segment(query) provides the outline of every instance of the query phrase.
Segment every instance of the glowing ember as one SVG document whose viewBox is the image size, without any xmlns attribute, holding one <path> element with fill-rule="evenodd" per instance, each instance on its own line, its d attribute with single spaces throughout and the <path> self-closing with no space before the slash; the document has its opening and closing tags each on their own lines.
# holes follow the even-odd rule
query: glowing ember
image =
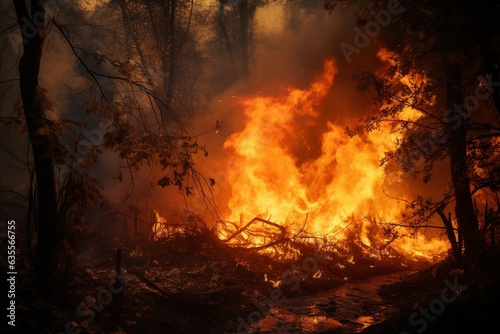
<svg viewBox="0 0 500 334">
<path fill-rule="evenodd" d="M 337 70 L 333 61 L 327 61 L 322 74 L 306 89 L 287 88 L 280 96 L 256 96 L 242 100 L 246 121 L 243 130 L 230 136 L 226 141 L 224 147 L 232 152 L 228 170 L 231 195 L 228 205 L 227 220 L 239 223 L 240 228 L 253 217 L 268 219 L 296 231 L 301 229 L 307 213 L 308 217 L 306 228 L 307 233 L 328 237 L 332 241 L 346 240 L 349 236 L 356 235 L 361 244 L 372 248 L 374 239 L 380 245 L 389 240 L 380 227 L 358 215 L 362 213 L 379 221 L 394 221 L 402 211 L 404 205 L 383 195 L 383 188 L 388 189 L 397 185 L 399 175 L 392 175 L 379 165 L 384 153 L 395 148 L 396 136 L 389 125 L 382 125 L 380 130 L 350 138 L 340 126 L 328 122 L 328 129 L 321 137 L 321 154 L 316 158 L 301 163 L 293 153 L 295 149 L 290 139 L 297 138 L 300 128 L 313 127 L 318 116 L 317 108 L 332 88 Z M 392 244 L 393 248 L 408 255 L 430 259 L 449 248 L 444 241 L 434 239 L 430 241 L 420 234 L 417 240 L 399 239 Z M 415 118 L 420 115 L 414 110 L 405 110 L 404 117 Z M 264 239 L 253 236 L 254 243 L 264 243 Z M 253 237 L 242 233 L 242 239 Z M 268 230 L 272 227 L 261 225 Z"/>
</svg>

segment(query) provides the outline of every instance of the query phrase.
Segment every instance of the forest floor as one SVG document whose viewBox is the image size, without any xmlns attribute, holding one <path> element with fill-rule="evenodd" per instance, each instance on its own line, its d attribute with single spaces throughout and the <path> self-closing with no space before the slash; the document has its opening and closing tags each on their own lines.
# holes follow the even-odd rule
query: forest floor
<svg viewBox="0 0 500 334">
<path fill-rule="evenodd" d="M 464 321 L 477 327 L 479 322 L 499 309 L 500 291 L 498 258 L 491 257 L 477 267 L 467 286 L 452 303 L 452 293 L 445 294 L 446 304 L 433 301 L 442 299 L 441 292 L 447 286 L 446 279 L 453 285 L 456 276 L 451 275 L 453 267 L 450 261 L 432 265 L 405 261 L 401 258 L 383 259 L 368 256 L 353 244 L 348 253 L 331 252 L 319 254 L 305 247 L 296 259 L 283 259 L 242 249 L 231 248 L 221 243 L 208 232 L 194 235 L 184 235 L 169 241 L 151 243 L 139 249 L 135 244 L 123 245 L 120 282 L 116 282 L 115 267 L 115 251 L 105 242 L 97 242 L 80 255 L 77 267 L 68 281 L 59 283 L 44 291 L 36 288 L 31 277 L 20 275 L 17 292 L 17 327 L 8 329 L 4 333 L 112 333 L 119 334 L 144 333 L 218 334 L 227 333 L 398 333 L 405 331 L 415 334 L 424 324 L 421 316 L 415 317 L 412 324 L 408 319 L 420 305 L 429 305 L 435 312 L 443 304 L 446 308 L 436 318 L 425 322 L 427 333 L 462 333 L 454 329 Z"/>
<path fill-rule="evenodd" d="M 385 321 L 369 327 L 362 334 L 405 334 L 422 333 L 433 334 L 490 333 L 498 332 L 498 317 L 500 313 L 500 253 L 496 251 L 490 251 L 483 255 L 481 260 L 473 265 L 466 277 L 461 276 L 454 270 L 451 260 L 414 273 L 404 278 L 404 280 L 393 284 L 382 286 L 379 292 L 385 306 L 396 305 L 399 310 Z M 455 294 L 451 291 L 455 289 Z"/>
</svg>

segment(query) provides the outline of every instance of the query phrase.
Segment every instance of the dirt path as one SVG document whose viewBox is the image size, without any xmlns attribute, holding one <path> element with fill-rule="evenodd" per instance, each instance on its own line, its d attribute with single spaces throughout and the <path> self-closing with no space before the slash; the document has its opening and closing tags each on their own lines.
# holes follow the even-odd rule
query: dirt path
<svg viewBox="0 0 500 334">
<path fill-rule="evenodd" d="M 394 283 L 400 280 L 400 274 L 391 274 L 371 278 L 367 280 L 349 282 L 341 287 L 327 291 L 321 292 L 313 295 L 289 299 L 281 305 L 272 307 L 269 315 L 253 326 L 251 333 L 274 334 L 281 333 L 358 333 L 368 326 L 385 320 L 397 311 L 394 307 L 384 305 L 380 297 L 377 293 L 381 285 Z"/>
</svg>

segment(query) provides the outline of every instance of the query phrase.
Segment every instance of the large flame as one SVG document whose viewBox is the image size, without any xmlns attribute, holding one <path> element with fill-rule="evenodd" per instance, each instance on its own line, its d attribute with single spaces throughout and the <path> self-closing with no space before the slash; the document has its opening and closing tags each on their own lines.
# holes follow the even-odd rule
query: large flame
<svg viewBox="0 0 500 334">
<path fill-rule="evenodd" d="M 241 225 L 253 217 L 268 219 L 291 228 L 301 228 L 307 214 L 307 232 L 339 240 L 347 238 L 356 227 L 361 243 L 369 246 L 376 236 L 371 235 L 375 230 L 369 227 L 374 224 L 359 216 L 366 215 L 381 221 L 395 220 L 402 211 L 404 205 L 385 196 L 383 189 L 397 184 L 399 175 L 389 174 L 379 163 L 385 152 L 395 149 L 396 136 L 389 125 L 382 125 L 380 130 L 350 138 L 343 128 L 330 122 L 327 130 L 321 137 L 321 154 L 317 157 L 306 162 L 293 153 L 298 149 L 293 143 L 304 128 L 316 126 L 318 115 L 317 108 L 331 91 L 337 70 L 333 61 L 327 61 L 322 74 L 306 89 L 288 88 L 276 96 L 256 96 L 245 98 L 242 102 L 244 108 L 245 122 L 243 130 L 230 136 L 223 146 L 232 152 L 228 168 L 228 179 L 231 189 L 226 218 Z M 417 240 L 394 241 L 393 247 L 407 254 L 429 258 L 444 251 L 448 248 L 445 242 L 434 239 L 430 241 L 421 235 Z M 418 111 L 406 110 L 405 117 L 418 117 Z M 306 147 L 308 138 L 302 138 Z M 352 219 L 355 215 L 360 219 Z"/>
</svg>

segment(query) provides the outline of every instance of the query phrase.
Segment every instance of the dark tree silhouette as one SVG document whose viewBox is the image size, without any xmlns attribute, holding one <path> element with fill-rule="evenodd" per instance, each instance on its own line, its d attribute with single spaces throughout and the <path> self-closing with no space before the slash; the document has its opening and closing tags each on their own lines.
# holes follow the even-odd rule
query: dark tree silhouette
<svg viewBox="0 0 500 334">
<path fill-rule="evenodd" d="M 199 190 L 204 194 L 211 192 L 204 187 L 210 187 L 211 182 L 194 169 L 193 155 L 206 152 L 205 148 L 189 136 L 179 118 L 170 106 L 170 94 L 160 96 L 156 85 L 144 81 L 142 76 L 134 71 L 129 59 L 121 60 L 109 57 L 99 52 L 89 52 L 83 48 L 72 38 L 71 29 L 53 17 L 50 22 L 55 33 L 59 33 L 77 62 L 81 77 L 88 81 L 98 95 L 87 104 L 86 111 L 100 119 L 99 129 L 85 129 L 86 123 L 77 121 L 78 116 L 69 113 L 69 120 L 51 118 L 46 114 L 53 107 L 39 81 L 44 42 L 47 36 L 47 14 L 45 1 L 14 1 L 17 23 L 23 34 L 23 53 L 19 63 L 19 83 L 27 131 L 33 153 L 34 173 L 36 180 L 36 205 L 33 213 L 38 223 L 34 270 L 42 286 L 52 277 L 67 269 L 75 250 L 66 248 L 78 237 L 71 229 L 82 231 L 86 219 L 85 210 L 100 201 L 100 184 L 90 172 L 96 166 L 99 155 L 107 149 L 124 162 L 131 174 L 145 166 L 160 165 L 166 174 L 158 184 L 163 187 L 169 185 L 176 186 L 183 195 L 191 195 Z M 95 141 L 86 134 L 88 140 L 83 140 L 81 133 L 98 133 L 99 141 Z M 66 15 L 79 15 L 70 9 L 61 15 L 63 21 Z M 160 115 L 164 111 L 170 118 L 168 125 Z M 72 138 L 68 133 L 70 128 L 81 135 Z M 116 179 L 122 180 L 120 169 Z M 170 37 L 166 40 L 175 43 Z M 169 10 L 170 15 L 176 15 Z M 165 28 L 173 29 L 171 25 Z"/>
<path fill-rule="evenodd" d="M 27 129 L 33 153 L 37 187 L 37 198 L 39 209 L 38 217 L 39 221 L 35 271 L 39 278 L 43 281 L 49 278 L 54 268 L 55 262 L 56 241 L 58 240 L 58 220 L 55 175 L 53 167 L 54 161 L 54 151 L 58 146 L 57 139 L 51 130 L 51 122 L 45 116 L 45 112 L 50 105 L 45 96 L 43 88 L 39 84 L 39 77 L 44 42 L 46 36 L 45 13 L 45 1 L 14 1 L 18 24 L 23 32 L 37 29 L 33 34 L 24 34 L 23 53 L 19 63 L 20 87 Z"/>
</svg>

